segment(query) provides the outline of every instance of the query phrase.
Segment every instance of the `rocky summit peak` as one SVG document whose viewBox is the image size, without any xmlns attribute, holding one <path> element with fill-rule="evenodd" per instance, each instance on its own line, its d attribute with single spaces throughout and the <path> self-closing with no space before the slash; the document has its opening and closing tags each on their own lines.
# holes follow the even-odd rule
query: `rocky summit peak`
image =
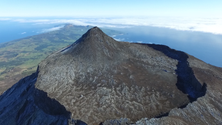
<svg viewBox="0 0 222 125">
<path fill-rule="evenodd" d="M 96 26 L 92 28 L 88 31 L 91 32 L 102 32 L 102 30 L 98 27 Z"/>
<path fill-rule="evenodd" d="M 100 61 L 105 63 L 106 60 L 110 60 L 116 58 L 118 58 L 119 52 L 123 46 L 126 46 L 127 48 L 128 43 L 126 44 L 124 44 L 115 40 L 104 33 L 101 29 L 97 27 L 92 27 L 94 28 L 89 29 L 85 34 L 70 46 L 66 48 L 61 50 L 62 53 L 67 55 L 72 55 L 72 57 L 76 58 L 81 57 L 82 60 L 96 62 Z"/>
<path fill-rule="evenodd" d="M 102 39 L 103 38 L 108 37 L 101 29 L 97 27 L 94 27 L 90 29 L 81 37 L 84 38 L 89 38 L 93 39 L 97 37 L 98 38 Z"/>
</svg>

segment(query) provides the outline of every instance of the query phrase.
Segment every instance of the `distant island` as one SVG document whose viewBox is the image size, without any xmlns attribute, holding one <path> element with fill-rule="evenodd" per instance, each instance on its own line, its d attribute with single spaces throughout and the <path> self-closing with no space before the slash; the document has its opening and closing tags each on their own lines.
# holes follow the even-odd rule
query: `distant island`
<svg viewBox="0 0 222 125">
<path fill-rule="evenodd" d="M 0 43 L 0 94 L 2 93 L 22 78 L 35 72 L 38 64 L 51 53 L 63 47 L 65 47 L 73 43 L 74 42 L 89 29 L 93 27 L 91 26 L 78 26 L 70 24 L 66 24 L 64 27 L 59 30 L 49 32 L 25 38 L 4 43 Z M 107 29 L 103 29 L 104 31 L 110 35 L 116 35 L 121 33 L 122 32 Z"/>
</svg>

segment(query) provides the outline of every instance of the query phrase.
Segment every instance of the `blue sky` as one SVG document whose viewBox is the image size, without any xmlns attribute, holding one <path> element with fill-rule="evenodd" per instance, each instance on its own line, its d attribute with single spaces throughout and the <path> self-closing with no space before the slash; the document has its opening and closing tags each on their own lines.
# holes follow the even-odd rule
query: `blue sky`
<svg viewBox="0 0 222 125">
<path fill-rule="evenodd" d="M 60 16 L 83 17 L 105 17 L 142 16 L 175 16 L 208 17 L 221 17 L 222 13 L 222 0 L 162 0 L 0 0 L 0 17 L 40 17 L 47 16 L 45 17 L 54 16 Z"/>
</svg>

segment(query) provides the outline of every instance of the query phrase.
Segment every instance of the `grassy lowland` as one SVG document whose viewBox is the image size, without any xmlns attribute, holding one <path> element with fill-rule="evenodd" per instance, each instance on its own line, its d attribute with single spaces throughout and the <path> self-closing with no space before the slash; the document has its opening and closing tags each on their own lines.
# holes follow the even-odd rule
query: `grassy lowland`
<svg viewBox="0 0 222 125">
<path fill-rule="evenodd" d="M 92 26 L 75 26 L 70 24 L 66 24 L 64 27 L 59 30 L 49 32 L 38 35 L 33 36 L 0 44 L 0 94 L 6 90 L 15 83 L 22 78 L 35 72 L 37 68 L 37 66 L 40 62 L 42 60 L 51 53 L 61 48 L 69 45 L 73 43 L 85 33 L 88 29 L 92 28 Z M 109 36 L 121 34 L 120 32 L 112 30 L 107 29 L 103 29 Z"/>
</svg>

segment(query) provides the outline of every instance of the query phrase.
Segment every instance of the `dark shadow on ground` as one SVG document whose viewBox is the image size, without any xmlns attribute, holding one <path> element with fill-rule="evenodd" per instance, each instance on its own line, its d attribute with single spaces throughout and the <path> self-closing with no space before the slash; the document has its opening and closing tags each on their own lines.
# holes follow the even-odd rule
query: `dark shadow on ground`
<svg viewBox="0 0 222 125">
<path fill-rule="evenodd" d="M 176 73 L 177 75 L 177 81 L 176 85 L 179 90 L 188 95 L 190 102 L 196 101 L 197 99 L 198 98 L 203 96 L 206 94 L 207 86 L 204 82 L 203 86 L 196 78 L 193 72 L 192 68 L 189 67 L 189 62 L 187 61 L 188 57 L 188 56 L 186 53 L 172 49 L 167 46 L 163 45 L 147 44 L 150 47 L 163 53 L 167 56 L 178 61 Z M 181 108 L 187 107 L 185 106 L 181 106 Z"/>
<path fill-rule="evenodd" d="M 64 106 L 54 99 L 49 98 L 46 93 L 42 91 L 35 88 L 35 83 L 37 79 L 38 73 L 39 72 L 36 72 L 31 75 L 24 78 L 14 85 L 0 96 L 0 124 L 3 125 L 47 125 L 51 124 L 56 125 L 68 125 L 68 119 L 70 119 L 70 112 L 67 111 Z"/>
<path fill-rule="evenodd" d="M 69 125 L 88 125 L 86 123 L 80 120 L 75 120 L 71 119 L 73 120 L 69 120 Z"/>
</svg>

